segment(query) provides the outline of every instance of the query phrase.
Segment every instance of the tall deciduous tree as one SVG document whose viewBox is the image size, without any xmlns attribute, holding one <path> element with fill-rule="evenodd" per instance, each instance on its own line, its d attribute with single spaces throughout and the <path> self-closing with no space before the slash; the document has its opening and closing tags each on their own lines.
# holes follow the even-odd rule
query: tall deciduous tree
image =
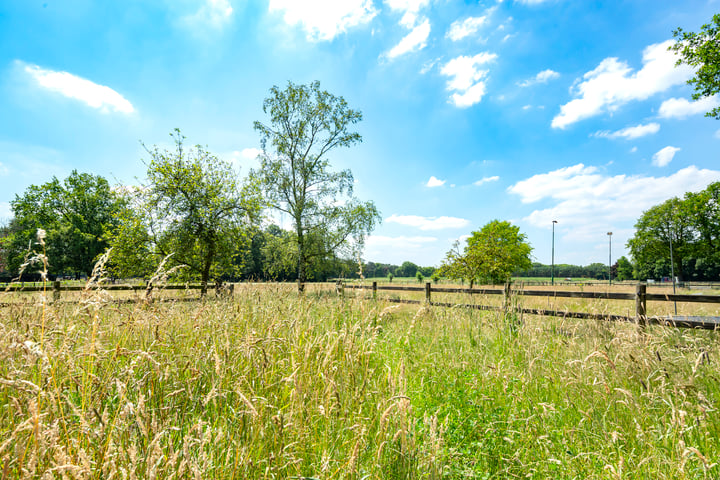
<svg viewBox="0 0 720 480">
<path fill-rule="evenodd" d="M 298 288 L 301 292 L 308 277 L 307 267 L 312 258 L 332 254 L 345 247 L 362 245 L 363 239 L 381 218 L 373 202 L 362 202 L 353 197 L 353 177 L 350 170 L 331 171 L 328 154 L 338 148 L 351 146 L 361 141 L 361 136 L 350 128 L 362 119 L 361 112 L 349 108 L 345 100 L 320 89 L 319 81 L 306 85 L 295 85 L 290 81 L 284 91 L 274 86 L 263 104 L 263 110 L 269 117 L 267 123 L 258 121 L 253 124 L 260 135 L 263 152 L 260 157 L 260 168 L 251 175 L 262 185 L 269 203 L 273 208 L 290 216 L 294 227 L 297 256 L 297 270 Z"/>
<path fill-rule="evenodd" d="M 683 259 L 690 254 L 695 235 L 691 220 L 682 201 L 677 198 L 672 198 L 645 211 L 638 220 L 635 226 L 636 231 L 634 236 L 627 242 L 636 267 L 636 277 L 641 278 L 656 278 L 655 266 L 659 259 L 667 259 L 669 265 L 672 244 L 673 267 L 676 276 L 683 279 Z"/>
<path fill-rule="evenodd" d="M 680 28 L 676 29 L 672 34 L 679 40 L 672 48 L 682 56 L 677 64 L 687 64 L 697 68 L 695 76 L 687 82 L 694 86 L 693 99 L 697 100 L 701 98 L 711 96 L 720 93 L 720 14 L 715 14 L 711 23 L 703 25 L 700 32 L 687 32 Z M 720 107 L 716 107 L 705 114 L 720 120 Z"/>
<path fill-rule="evenodd" d="M 495 220 L 485 225 L 481 230 L 472 232 L 462 253 L 457 242 L 448 254 L 442 268 L 443 273 L 453 278 L 462 278 L 487 280 L 493 283 L 502 283 L 509 280 L 513 272 L 532 267 L 530 255 L 533 248 L 526 242 L 526 235 L 520 232 L 519 227 L 513 225 L 509 222 Z"/>
<path fill-rule="evenodd" d="M 110 186 L 106 178 L 86 173 L 79 173 L 74 170 L 63 182 L 54 177 L 51 181 L 41 185 L 30 185 L 22 195 L 18 195 L 11 203 L 14 215 L 9 232 L 3 241 L 9 271 L 17 272 L 29 246 L 34 240 L 38 227 L 47 231 L 46 243 L 50 274 L 90 275 L 96 258 L 109 247 L 105 234 L 116 226 L 118 213 L 123 205 L 121 198 Z"/>
<path fill-rule="evenodd" d="M 148 274 L 163 258 L 170 256 L 170 265 L 186 266 L 191 275 L 201 278 L 203 296 L 210 278 L 233 272 L 238 264 L 232 260 L 247 241 L 246 228 L 259 215 L 260 207 L 259 197 L 249 184 L 242 188 L 238 182 L 236 174 L 230 164 L 219 159 L 199 145 L 189 149 L 184 148 L 184 137 L 177 128 L 171 135 L 175 143 L 175 151 L 161 150 L 157 147 L 145 148 L 151 157 L 147 165 L 147 182 L 129 193 L 131 208 L 125 210 L 122 221 L 113 239 L 113 265 L 122 273 L 131 275 Z"/>
</svg>

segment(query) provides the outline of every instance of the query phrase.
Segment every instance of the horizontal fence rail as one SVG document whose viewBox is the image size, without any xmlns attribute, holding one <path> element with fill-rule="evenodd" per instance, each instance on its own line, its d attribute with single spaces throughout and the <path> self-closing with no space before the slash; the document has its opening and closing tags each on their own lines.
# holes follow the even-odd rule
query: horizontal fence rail
<svg viewBox="0 0 720 480">
<path fill-rule="evenodd" d="M 376 281 L 369 285 L 339 284 L 337 288 L 340 292 L 346 288 L 372 291 L 373 298 L 377 298 L 377 291 L 394 291 L 425 292 L 425 300 L 397 299 L 386 299 L 386 301 L 397 303 L 419 304 L 426 303 L 434 306 L 470 308 L 480 310 L 504 311 L 509 309 L 511 295 L 558 298 L 573 298 L 635 301 L 635 316 L 629 316 L 545 309 L 515 308 L 514 311 L 527 314 L 559 317 L 616 321 L 635 322 L 641 325 L 656 324 L 678 327 L 714 330 L 720 328 L 720 317 L 703 317 L 695 316 L 673 317 L 647 316 L 647 301 L 661 301 L 703 303 L 720 303 L 720 295 L 670 294 L 647 294 L 645 284 L 636 284 L 636 293 L 559 291 L 512 289 L 509 283 L 503 288 L 461 288 L 433 287 L 431 283 L 426 283 L 424 287 L 394 286 L 378 286 Z M 432 302 L 432 292 L 441 293 L 455 293 L 476 295 L 503 295 L 505 299 L 504 307 L 494 306 L 440 302 Z"/>
</svg>

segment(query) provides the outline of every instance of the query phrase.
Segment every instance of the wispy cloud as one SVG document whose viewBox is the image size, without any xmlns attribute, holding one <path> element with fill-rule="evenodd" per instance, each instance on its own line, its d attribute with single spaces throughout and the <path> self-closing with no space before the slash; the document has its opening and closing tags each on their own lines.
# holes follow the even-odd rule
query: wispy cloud
<svg viewBox="0 0 720 480">
<path fill-rule="evenodd" d="M 228 0 L 205 0 L 196 12 L 181 19 L 189 28 L 203 28 L 208 27 L 214 29 L 218 29 L 224 27 L 230 20 L 233 13 L 233 8 Z"/>
<path fill-rule="evenodd" d="M 491 176 L 489 177 L 485 177 L 477 181 L 473 182 L 473 185 L 477 186 L 481 186 L 487 183 L 498 181 L 501 178 L 498 176 Z"/>
<path fill-rule="evenodd" d="M 441 73 L 445 76 L 451 77 L 447 84 L 447 90 L 453 92 L 450 98 L 451 102 L 456 106 L 462 108 L 469 107 L 481 101 L 486 91 L 486 84 L 484 80 L 489 71 L 480 67 L 496 59 L 497 55 L 493 53 L 483 52 L 472 57 L 464 56 L 460 56 L 451 60 L 441 69 Z"/>
<path fill-rule="evenodd" d="M 435 177 L 436 176 L 431 176 L 425 186 L 430 188 L 443 186 L 446 182 L 445 180 L 441 180 Z"/>
<path fill-rule="evenodd" d="M 389 223 L 394 223 L 417 228 L 424 231 L 435 230 L 440 230 L 466 227 L 470 224 L 469 220 L 455 217 L 444 216 L 438 217 L 427 217 L 412 215 L 398 215 L 394 214 L 384 220 Z"/>
<path fill-rule="evenodd" d="M 9 202 L 0 202 L 0 225 L 2 225 L 3 221 L 11 219 L 13 217 L 11 207 Z"/>
<path fill-rule="evenodd" d="M 543 200 L 555 204 L 551 207 L 532 211 L 524 220 L 537 227 L 546 227 L 553 218 L 568 228 L 566 238 L 578 241 L 591 241 L 605 237 L 606 230 L 622 224 L 630 226 L 647 209 L 675 196 L 682 196 L 685 192 L 702 190 L 710 183 L 720 180 L 720 171 L 704 169 L 691 166 L 664 177 L 619 175 L 611 176 L 603 174 L 600 168 L 579 164 L 546 173 L 535 175 L 508 188 L 508 192 L 519 196 L 522 202 L 528 204 Z"/>
<path fill-rule="evenodd" d="M 394 237 L 378 235 L 371 235 L 366 240 L 365 245 L 368 247 L 378 247 L 401 248 L 401 249 L 408 248 L 412 249 L 419 248 L 428 244 L 437 242 L 439 240 L 435 237 L 421 236 L 400 236 Z"/>
<path fill-rule="evenodd" d="M 369 23 L 378 13 L 371 0 L 270 0 L 269 7 L 270 12 L 282 12 L 285 23 L 289 25 L 300 25 L 306 33 L 308 40 L 313 41 L 329 41 L 352 28 Z"/>
<path fill-rule="evenodd" d="M 478 32 L 482 26 L 486 24 L 488 20 L 488 16 L 481 16 L 477 17 L 469 17 L 463 20 L 458 20 L 452 23 L 445 37 L 453 41 L 459 41 Z"/>
<path fill-rule="evenodd" d="M 660 124 L 652 122 L 648 124 L 640 124 L 636 126 L 628 127 L 614 132 L 606 131 L 599 131 L 594 133 L 593 136 L 613 139 L 622 138 L 630 140 L 657 133 L 660 129 Z"/>
<path fill-rule="evenodd" d="M 132 114 L 135 110 L 132 104 L 120 94 L 111 88 L 63 71 L 55 71 L 42 68 L 36 65 L 29 65 L 19 61 L 18 63 L 24 66 L 24 71 L 32 77 L 39 86 L 48 90 L 79 101 L 104 113 L 112 111 L 127 114 Z"/>
<path fill-rule="evenodd" d="M 559 73 L 550 69 L 547 69 L 540 72 L 533 77 L 524 81 L 517 83 L 521 87 L 528 87 L 537 84 L 543 84 L 547 83 L 551 80 L 556 79 L 560 77 Z"/>
<path fill-rule="evenodd" d="M 720 98 L 716 95 L 705 97 L 693 102 L 683 98 L 673 98 L 663 101 L 659 109 L 659 116 L 662 118 L 682 118 L 707 112 L 720 105 Z"/>
<path fill-rule="evenodd" d="M 416 26 L 396 45 L 384 54 L 385 57 L 392 60 L 399 56 L 423 49 L 427 44 L 427 39 L 429 36 L 431 29 L 429 20 L 425 19 L 422 23 Z"/>
<path fill-rule="evenodd" d="M 676 147 L 671 146 L 667 146 L 662 149 L 653 155 L 653 159 L 652 163 L 654 166 L 661 167 L 667 166 L 673 159 L 675 155 L 681 149 Z"/>
<path fill-rule="evenodd" d="M 666 90 L 672 86 L 685 83 L 693 74 L 693 69 L 686 65 L 676 66 L 677 57 L 675 53 L 667 49 L 675 42 L 667 41 L 662 43 L 650 45 L 643 51 L 643 67 L 635 73 L 628 64 L 613 57 L 604 59 L 595 69 L 585 74 L 582 79 L 577 81 L 572 90 L 576 98 L 560 107 L 560 113 L 552 119 L 552 127 L 562 129 L 578 121 L 607 112 L 613 112 L 628 102 L 646 99 L 655 94 Z"/>
</svg>

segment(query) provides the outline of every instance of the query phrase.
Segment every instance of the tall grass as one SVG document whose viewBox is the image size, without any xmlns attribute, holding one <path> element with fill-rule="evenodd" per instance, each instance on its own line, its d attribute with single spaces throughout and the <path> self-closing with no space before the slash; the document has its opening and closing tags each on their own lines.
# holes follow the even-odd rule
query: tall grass
<svg viewBox="0 0 720 480">
<path fill-rule="evenodd" d="M 112 305 L 98 289 L 89 289 L 82 305 L 20 303 L 0 311 L 0 478 L 354 478 L 718 478 L 720 445 L 718 350 L 717 333 L 674 330 L 653 326 L 643 335 L 630 325 L 527 317 L 510 321 L 498 313 L 402 306 L 312 292 L 302 297 L 260 286 L 240 288 L 232 301 Z"/>
</svg>

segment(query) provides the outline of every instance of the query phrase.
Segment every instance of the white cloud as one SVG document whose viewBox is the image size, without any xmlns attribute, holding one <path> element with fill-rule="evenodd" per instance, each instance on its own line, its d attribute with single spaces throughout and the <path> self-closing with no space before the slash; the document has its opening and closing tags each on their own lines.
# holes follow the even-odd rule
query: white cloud
<svg viewBox="0 0 720 480">
<path fill-rule="evenodd" d="M 451 77 L 447 84 L 447 90 L 456 92 L 451 95 L 451 100 L 454 105 L 461 108 L 468 107 L 480 102 L 485 93 L 485 83 L 484 78 L 488 75 L 488 70 L 480 69 L 479 67 L 496 59 L 498 55 L 486 52 L 482 52 L 472 57 L 464 56 L 460 56 L 451 60 L 441 69 L 441 73 L 446 76 Z"/>
<path fill-rule="evenodd" d="M 396 45 L 383 55 L 390 59 L 392 59 L 405 54 L 423 49 L 426 45 L 426 41 L 429 36 L 431 28 L 429 20 L 425 19 L 421 24 L 417 26 L 409 33 Z"/>
<path fill-rule="evenodd" d="M 476 33 L 483 25 L 487 23 L 487 16 L 481 16 L 479 17 L 470 17 L 461 21 L 459 20 L 452 23 L 446 35 L 446 37 L 453 41 L 458 41 Z"/>
<path fill-rule="evenodd" d="M 0 176 L 6 176 L 9 174 L 9 170 L 1 161 L 0 163 Z"/>
<path fill-rule="evenodd" d="M 607 230 L 632 225 L 645 210 L 675 196 L 683 196 L 685 192 L 702 190 L 710 183 L 720 180 L 720 171 L 702 169 L 692 166 L 682 169 L 671 175 L 663 177 L 615 175 L 603 175 L 597 167 L 579 164 L 573 166 L 533 176 L 508 188 L 508 192 L 518 195 L 525 204 L 544 200 L 555 203 L 551 207 L 532 211 L 524 220 L 535 226 L 542 227 L 549 225 L 551 220 L 556 219 L 566 230 L 566 238 L 581 241 L 596 240 L 604 237 Z"/>
<path fill-rule="evenodd" d="M 36 65 L 25 65 L 24 69 L 40 86 L 69 98 L 78 100 L 93 108 L 98 109 L 105 113 L 112 111 L 128 114 L 135 112 L 133 105 L 119 93 L 109 87 L 97 84 L 91 81 L 63 71 L 54 71 L 42 68 Z"/>
<path fill-rule="evenodd" d="M 675 155 L 680 149 L 680 148 L 668 146 L 659 151 L 653 155 L 653 159 L 652 164 L 658 167 L 663 167 L 669 164 L 673 159 Z"/>
<path fill-rule="evenodd" d="M 435 177 L 436 176 L 431 176 L 426 185 L 426 187 L 431 187 L 429 188 L 442 186 L 447 182 L 444 180 L 440 180 Z"/>
<path fill-rule="evenodd" d="M 720 98 L 716 95 L 705 97 L 697 101 L 691 102 L 683 98 L 672 98 L 664 101 L 661 105 L 659 111 L 660 118 L 684 118 L 688 116 L 704 113 L 709 111 L 714 108 L 720 106 Z"/>
<path fill-rule="evenodd" d="M 619 138 L 634 139 L 657 133 L 660 129 L 660 125 L 653 122 L 645 125 L 641 124 L 636 126 L 628 127 L 614 132 L 604 131 L 599 131 L 594 133 L 593 136 L 614 139 Z"/>
<path fill-rule="evenodd" d="M 230 21 L 233 12 L 233 8 L 228 0 L 205 0 L 197 12 L 183 18 L 183 22 L 190 27 L 197 27 L 208 26 L 216 29 L 221 28 Z"/>
<path fill-rule="evenodd" d="M 626 103 L 637 100 L 644 100 L 675 85 L 684 84 L 693 74 L 693 69 L 687 65 L 675 66 L 677 55 L 667 49 L 675 42 L 669 41 L 648 46 L 643 52 L 643 68 L 634 72 L 628 64 L 613 57 L 604 59 L 595 69 L 585 74 L 582 80 L 578 80 L 572 90 L 576 98 L 561 106 L 559 114 L 552 119 L 552 128 L 564 128 L 573 123 L 606 112 L 613 112 Z"/>
<path fill-rule="evenodd" d="M 423 231 L 434 230 L 439 230 L 465 227 L 470 224 L 469 220 L 455 217 L 442 216 L 440 217 L 425 217 L 413 215 L 398 215 L 394 214 L 384 220 L 389 223 L 396 223 L 407 226 L 418 228 Z"/>
<path fill-rule="evenodd" d="M 716 131 L 714 135 L 715 138 L 720 139 L 720 129 Z"/>
<path fill-rule="evenodd" d="M 490 177 L 485 177 L 479 180 L 474 182 L 473 185 L 478 186 L 480 186 L 486 183 L 494 182 L 499 180 L 500 176 L 492 176 Z"/>
<path fill-rule="evenodd" d="M 248 170 L 259 166 L 258 157 L 263 151 L 257 148 L 246 148 L 242 150 L 236 150 L 231 152 L 225 156 L 235 169 L 243 170 Z"/>
<path fill-rule="evenodd" d="M 13 216 L 10 204 L 9 202 L 0 202 L 0 226 L 1 226 L 5 220 L 10 220 Z"/>
<path fill-rule="evenodd" d="M 270 0 L 269 7 L 270 12 L 283 12 L 284 21 L 289 25 L 301 25 L 307 35 L 308 39 L 312 41 L 331 40 L 336 36 L 345 32 L 349 29 L 370 22 L 378 13 L 371 0 Z"/>
<path fill-rule="evenodd" d="M 537 74 L 532 78 L 519 83 L 517 84 L 522 87 L 528 87 L 535 84 L 546 84 L 551 80 L 559 78 L 560 74 L 550 69 L 547 69 L 542 71 Z"/>
<path fill-rule="evenodd" d="M 384 247 L 396 249 L 416 249 L 428 244 L 439 241 L 436 237 L 419 236 L 403 236 L 393 237 L 378 235 L 369 235 L 365 241 L 366 247 Z"/>
</svg>

